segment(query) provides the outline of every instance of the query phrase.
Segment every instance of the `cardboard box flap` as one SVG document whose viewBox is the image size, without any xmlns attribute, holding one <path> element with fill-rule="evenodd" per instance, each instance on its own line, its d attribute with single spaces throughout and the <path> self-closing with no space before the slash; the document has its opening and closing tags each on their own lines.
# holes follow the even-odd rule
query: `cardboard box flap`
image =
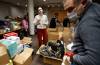
<svg viewBox="0 0 100 65">
<path fill-rule="evenodd" d="M 30 41 L 31 40 L 33 39 L 29 37 L 25 37 L 22 39 Z"/>
<path fill-rule="evenodd" d="M 29 37 L 25 37 L 21 40 L 22 44 L 28 44 L 32 43 L 32 38 Z"/>
<path fill-rule="evenodd" d="M 31 48 L 25 48 L 23 53 L 19 55 L 25 56 L 24 57 L 32 55 L 33 51 L 33 49 Z"/>
<path fill-rule="evenodd" d="M 4 45 L 0 44 L 0 65 L 5 65 L 9 62 L 9 58 L 6 47 Z"/>
<path fill-rule="evenodd" d="M 1 46 L 0 47 L 0 56 L 2 56 L 8 53 L 7 52 L 7 51 L 5 47 Z"/>
<path fill-rule="evenodd" d="M 48 28 L 48 30 L 47 28 L 48 32 L 57 32 L 57 28 Z"/>
<path fill-rule="evenodd" d="M 14 62 L 19 63 L 17 64 L 22 64 L 27 61 L 27 58 L 28 60 L 30 56 L 31 57 L 33 50 L 34 49 L 29 48 L 25 48 L 25 50 L 20 54 L 15 56 L 17 57 L 14 58 Z M 20 61 L 19 62 L 19 60 L 20 60 Z"/>
</svg>

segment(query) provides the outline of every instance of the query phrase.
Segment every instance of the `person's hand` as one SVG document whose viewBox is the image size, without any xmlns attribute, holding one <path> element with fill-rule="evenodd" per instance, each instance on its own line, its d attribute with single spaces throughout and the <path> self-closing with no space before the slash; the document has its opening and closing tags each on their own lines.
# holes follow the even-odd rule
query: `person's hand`
<svg viewBox="0 0 100 65">
<path fill-rule="evenodd" d="M 70 65 L 73 59 L 72 58 L 75 54 L 73 52 L 69 51 L 70 52 L 66 52 L 64 55 L 62 65 Z"/>
<path fill-rule="evenodd" d="M 65 65 L 65 63 L 60 64 L 63 65 Z"/>
<path fill-rule="evenodd" d="M 64 55 L 63 60 L 61 65 L 70 65 L 71 61 L 70 63 L 70 58 L 71 57 L 65 56 Z"/>
<path fill-rule="evenodd" d="M 40 24 L 40 20 L 38 20 L 37 23 L 38 26 Z"/>
<path fill-rule="evenodd" d="M 63 62 L 66 63 L 66 62 L 70 63 L 70 57 L 68 56 L 64 56 L 63 58 Z"/>
<path fill-rule="evenodd" d="M 59 40 L 63 39 L 63 32 L 59 32 Z"/>
</svg>

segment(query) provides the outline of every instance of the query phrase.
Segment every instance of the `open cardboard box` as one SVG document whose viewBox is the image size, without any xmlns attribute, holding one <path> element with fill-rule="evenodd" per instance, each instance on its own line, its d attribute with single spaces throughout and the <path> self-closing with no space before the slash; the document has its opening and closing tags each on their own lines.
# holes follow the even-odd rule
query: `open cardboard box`
<svg viewBox="0 0 100 65">
<path fill-rule="evenodd" d="M 24 37 L 21 41 L 22 44 L 31 44 L 32 42 L 32 38 L 28 37 Z"/>
<path fill-rule="evenodd" d="M 25 48 L 23 52 L 17 55 L 16 56 L 13 60 L 14 61 L 14 65 L 31 65 L 32 61 L 32 55 L 33 49 L 29 48 Z"/>
<path fill-rule="evenodd" d="M 48 32 L 57 32 L 58 31 L 57 28 L 48 28 Z"/>
<path fill-rule="evenodd" d="M 54 65 L 61 65 L 61 64 L 63 60 L 58 58 L 53 57 L 45 56 L 40 53 L 40 49 L 44 47 L 46 45 L 41 45 L 41 46 L 38 50 L 36 54 L 39 55 L 43 56 L 43 62 L 47 64 Z M 68 61 L 66 59 L 66 65 L 69 65 Z"/>
<path fill-rule="evenodd" d="M 48 40 L 55 40 L 59 39 L 59 32 L 48 32 Z"/>
</svg>

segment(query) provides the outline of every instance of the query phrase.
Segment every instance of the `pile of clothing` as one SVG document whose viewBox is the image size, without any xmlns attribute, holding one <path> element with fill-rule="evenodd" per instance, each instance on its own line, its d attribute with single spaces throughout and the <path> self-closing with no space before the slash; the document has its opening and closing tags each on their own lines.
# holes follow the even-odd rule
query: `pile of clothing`
<svg viewBox="0 0 100 65">
<path fill-rule="evenodd" d="M 64 43 L 62 41 L 58 40 L 55 42 L 49 41 L 46 46 L 45 46 L 39 50 L 42 55 L 52 57 L 59 58 L 63 58 L 64 52 Z"/>
</svg>

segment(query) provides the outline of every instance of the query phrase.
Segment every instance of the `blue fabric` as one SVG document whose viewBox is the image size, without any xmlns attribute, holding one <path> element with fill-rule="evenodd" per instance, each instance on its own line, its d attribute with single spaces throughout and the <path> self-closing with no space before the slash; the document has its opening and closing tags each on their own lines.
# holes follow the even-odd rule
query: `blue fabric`
<svg viewBox="0 0 100 65">
<path fill-rule="evenodd" d="M 78 65 L 74 63 L 73 63 L 70 65 Z"/>
<path fill-rule="evenodd" d="M 75 37 L 73 43 L 74 41 L 74 44 L 72 48 L 72 51 L 77 54 L 73 56 L 73 61 L 79 64 L 80 65 L 100 65 L 100 5 L 95 3 L 91 3 L 87 8 L 85 12 L 82 15 L 75 29 Z"/>
</svg>

